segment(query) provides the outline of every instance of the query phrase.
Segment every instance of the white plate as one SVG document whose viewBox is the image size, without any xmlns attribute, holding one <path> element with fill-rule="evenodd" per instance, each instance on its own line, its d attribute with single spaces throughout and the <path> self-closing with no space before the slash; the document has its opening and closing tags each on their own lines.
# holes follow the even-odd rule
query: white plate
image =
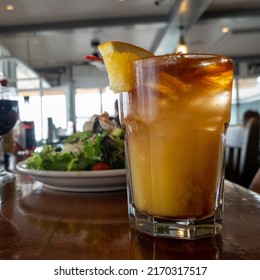
<svg viewBox="0 0 260 280">
<path fill-rule="evenodd" d="M 17 170 L 21 173 L 26 174 L 30 176 L 36 180 L 43 183 L 46 187 L 51 189 L 63 191 L 78 192 L 97 192 L 112 191 L 121 190 L 126 188 L 126 170 L 124 169 L 97 171 L 52 171 L 40 170 L 28 169 L 25 161 L 20 161 L 16 166 Z"/>
</svg>

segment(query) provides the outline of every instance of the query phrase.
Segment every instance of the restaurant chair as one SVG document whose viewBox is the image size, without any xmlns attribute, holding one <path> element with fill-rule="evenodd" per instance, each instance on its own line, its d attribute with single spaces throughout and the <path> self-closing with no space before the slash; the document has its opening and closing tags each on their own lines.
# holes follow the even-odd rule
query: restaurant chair
<svg viewBox="0 0 260 280">
<path fill-rule="evenodd" d="M 259 195 L 260 193 L 260 168 L 259 168 L 251 183 L 250 184 L 249 189 L 258 193 Z"/>
<path fill-rule="evenodd" d="M 258 170 L 259 166 L 258 161 L 259 139 L 259 119 L 255 118 L 251 118 L 245 126 L 239 125 L 234 126 L 230 126 L 227 131 L 226 138 L 225 170 L 225 178 L 242 186 L 248 188 Z"/>
</svg>

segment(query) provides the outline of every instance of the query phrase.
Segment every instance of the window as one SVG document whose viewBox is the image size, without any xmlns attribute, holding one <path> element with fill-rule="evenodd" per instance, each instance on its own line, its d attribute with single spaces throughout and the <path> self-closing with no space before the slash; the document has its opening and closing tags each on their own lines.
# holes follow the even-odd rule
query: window
<svg viewBox="0 0 260 280">
<path fill-rule="evenodd" d="M 106 112 L 113 117 L 114 113 L 115 100 L 119 97 L 111 91 L 106 88 L 104 89 L 94 88 L 88 89 L 90 88 L 76 88 L 75 100 L 76 122 L 76 128 L 78 131 L 82 131 L 82 128 L 85 122 L 89 120 L 93 115 L 97 114 L 101 114 L 104 112 Z"/>
<path fill-rule="evenodd" d="M 42 100 L 42 138 L 45 139 L 47 138 L 48 128 L 48 118 L 52 118 L 53 123 L 58 130 L 58 128 L 65 129 L 67 126 L 66 105 L 66 100 L 64 92 L 61 90 L 48 90 L 50 91 L 45 90 L 47 91 L 43 91 Z"/>
<path fill-rule="evenodd" d="M 105 89 L 104 90 L 102 96 L 102 102 L 103 112 L 108 112 L 110 116 L 114 116 L 115 112 L 115 101 L 118 99 L 119 95 L 120 94 L 116 94 L 112 91 L 107 88 Z"/>
<path fill-rule="evenodd" d="M 47 138 L 48 128 L 48 118 L 53 118 L 53 123 L 57 128 L 60 127 L 65 129 L 67 124 L 66 109 L 66 100 L 64 92 L 61 90 L 49 90 L 39 91 L 35 91 L 19 91 L 19 103 L 20 117 L 21 121 L 27 120 L 33 120 L 35 125 L 35 136 L 37 141 Z M 29 97 L 29 104 L 26 104 L 25 97 Z"/>
<path fill-rule="evenodd" d="M 242 121 L 243 115 L 246 110 L 254 110 L 260 112 L 260 82 L 258 78 L 256 77 L 251 77 L 249 78 L 240 78 L 236 80 L 235 81 L 233 88 L 232 99 L 231 124 L 237 124 L 242 123 Z"/>
<path fill-rule="evenodd" d="M 33 119 L 35 126 L 35 135 L 36 141 L 38 141 L 42 139 L 42 132 L 41 125 L 42 121 L 41 116 L 41 101 L 40 92 L 38 91 L 31 91 L 27 92 L 26 91 L 22 92 L 18 92 L 19 111 L 20 119 L 22 121 L 32 121 Z M 28 98 L 29 96 L 29 102 L 25 102 L 25 101 L 26 96 Z"/>
<path fill-rule="evenodd" d="M 82 126 L 83 128 L 84 123 L 90 119 L 92 115 L 97 114 L 101 114 L 102 110 L 101 103 L 101 90 L 98 88 L 86 89 L 88 88 L 78 88 L 77 90 L 76 88 L 75 101 L 76 123 L 76 130 L 78 131 L 82 131 Z"/>
</svg>

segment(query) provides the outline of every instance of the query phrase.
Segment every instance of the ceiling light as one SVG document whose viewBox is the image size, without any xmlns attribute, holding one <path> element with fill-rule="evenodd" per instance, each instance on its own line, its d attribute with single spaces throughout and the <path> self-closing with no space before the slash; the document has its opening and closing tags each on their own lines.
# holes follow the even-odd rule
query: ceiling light
<svg viewBox="0 0 260 280">
<path fill-rule="evenodd" d="M 6 10 L 10 11 L 14 10 L 14 6 L 12 5 L 6 5 Z"/>
<path fill-rule="evenodd" d="M 229 32 L 229 28 L 227 27 L 223 27 L 222 29 L 222 33 L 228 33 Z"/>
<path fill-rule="evenodd" d="M 180 52 L 183 53 L 188 53 L 188 47 L 186 43 L 183 35 L 181 35 L 179 41 L 179 43 L 177 44 L 176 51 L 174 52 L 178 53 Z"/>
</svg>

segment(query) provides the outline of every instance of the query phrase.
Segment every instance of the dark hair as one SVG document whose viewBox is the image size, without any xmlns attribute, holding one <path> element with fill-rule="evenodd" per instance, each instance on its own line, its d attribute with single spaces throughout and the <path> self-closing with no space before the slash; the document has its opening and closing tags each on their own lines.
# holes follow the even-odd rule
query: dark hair
<svg viewBox="0 0 260 280">
<path fill-rule="evenodd" d="M 243 123 L 246 124 L 249 119 L 252 118 L 258 118 L 258 119 L 260 118 L 260 114 L 256 111 L 250 110 L 248 110 L 244 112 L 243 119 Z"/>
</svg>

